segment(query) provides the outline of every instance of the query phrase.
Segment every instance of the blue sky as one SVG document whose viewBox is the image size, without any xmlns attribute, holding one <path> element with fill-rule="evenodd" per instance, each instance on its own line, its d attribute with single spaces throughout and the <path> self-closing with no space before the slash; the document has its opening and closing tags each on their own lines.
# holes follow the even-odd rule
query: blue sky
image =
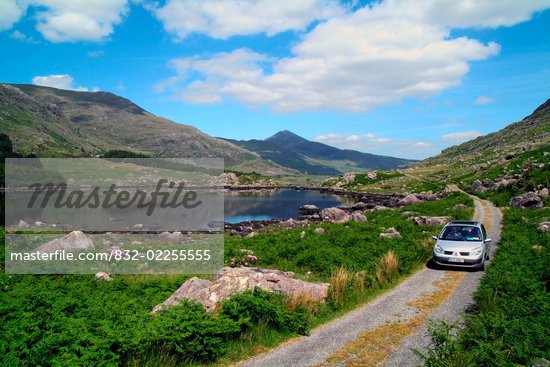
<svg viewBox="0 0 550 367">
<path fill-rule="evenodd" d="M 263 139 L 281 130 L 290 130 L 304 137 L 339 147 L 407 158 L 424 158 L 438 153 L 444 148 L 499 129 L 526 116 L 550 97 L 550 9 L 550 0 L 513 1 L 387 0 L 374 2 L 319 0 L 282 1 L 184 0 L 148 1 L 128 0 L 0 0 L 0 82 L 40 84 L 68 89 L 109 91 L 127 98 L 153 113 L 180 123 L 192 125 L 211 135 L 239 139 Z"/>
</svg>

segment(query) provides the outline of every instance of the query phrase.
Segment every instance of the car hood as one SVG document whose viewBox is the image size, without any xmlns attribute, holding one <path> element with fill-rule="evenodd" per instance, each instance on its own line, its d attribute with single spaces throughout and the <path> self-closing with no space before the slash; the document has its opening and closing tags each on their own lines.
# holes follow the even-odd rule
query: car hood
<svg viewBox="0 0 550 367">
<path fill-rule="evenodd" d="M 441 240 L 437 240 L 436 244 L 443 248 L 443 250 L 450 251 L 470 251 L 476 247 L 480 247 L 483 243 L 482 241 L 455 241 Z"/>
</svg>

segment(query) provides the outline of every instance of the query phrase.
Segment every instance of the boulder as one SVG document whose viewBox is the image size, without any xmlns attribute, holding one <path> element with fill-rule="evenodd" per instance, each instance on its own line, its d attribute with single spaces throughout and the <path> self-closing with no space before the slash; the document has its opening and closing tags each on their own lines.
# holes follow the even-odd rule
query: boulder
<svg viewBox="0 0 550 367">
<path fill-rule="evenodd" d="M 345 223 L 350 221 L 351 220 L 351 216 L 341 209 L 334 207 L 330 207 L 332 208 L 327 208 L 322 210 L 321 212 L 321 216 L 324 221 L 331 223 Z"/>
<path fill-rule="evenodd" d="M 159 234 L 159 238 L 163 241 L 171 243 L 179 243 L 184 241 L 185 239 L 185 235 L 178 231 L 174 231 L 176 232 L 163 232 Z"/>
<path fill-rule="evenodd" d="M 322 234 L 326 231 L 325 230 L 324 228 L 316 228 L 314 231 L 314 233 L 318 234 Z"/>
<path fill-rule="evenodd" d="M 187 281 L 171 296 L 164 302 L 153 309 L 150 313 L 154 313 L 166 307 L 178 305 L 181 299 L 189 299 L 201 303 L 207 311 L 214 311 L 221 301 L 229 298 L 234 294 L 243 292 L 258 287 L 266 291 L 282 294 L 291 297 L 305 295 L 317 301 L 322 301 L 326 299 L 329 283 L 314 283 L 301 280 L 293 279 L 293 273 L 277 270 L 246 267 L 234 268 L 224 267 L 215 277 L 213 282 L 196 278 L 192 278 Z"/>
<path fill-rule="evenodd" d="M 509 205 L 514 208 L 519 209 L 532 209 L 543 208 L 544 204 L 543 200 L 540 196 L 533 192 L 529 192 L 522 195 L 514 197 L 510 201 Z"/>
<path fill-rule="evenodd" d="M 354 182 L 356 177 L 356 174 L 354 173 L 347 173 L 343 175 L 342 178 L 344 182 L 344 184 L 350 184 Z"/>
<path fill-rule="evenodd" d="M 419 226 L 438 226 L 443 225 L 449 221 L 449 217 L 445 216 L 436 217 L 422 216 L 418 216 L 413 218 L 414 223 Z"/>
<path fill-rule="evenodd" d="M 74 231 L 57 239 L 41 245 L 34 250 L 34 252 L 39 252 L 49 253 L 54 252 L 58 250 L 64 250 L 68 252 L 78 251 L 83 250 L 89 250 L 94 249 L 94 245 L 90 238 L 87 237 L 83 232 L 79 231 Z"/>
<path fill-rule="evenodd" d="M 479 180 L 477 180 L 469 186 L 467 187 L 470 189 L 475 192 L 486 192 L 488 189 L 482 185 L 484 184 Z"/>
<path fill-rule="evenodd" d="M 549 233 L 550 231 L 550 221 L 544 221 L 539 224 L 538 229 L 539 231 L 545 233 Z"/>
<path fill-rule="evenodd" d="M 379 235 L 380 238 L 398 238 L 402 237 L 401 235 L 395 228 L 391 227 L 387 229 L 384 232 Z"/>
<path fill-rule="evenodd" d="M 30 225 L 26 222 L 22 220 L 20 220 L 17 226 L 20 229 L 26 229 L 30 227 Z"/>
<path fill-rule="evenodd" d="M 409 194 L 397 202 L 397 205 L 402 206 L 410 205 L 420 203 L 421 201 L 416 196 L 412 194 Z"/>
<path fill-rule="evenodd" d="M 103 272 L 99 272 L 95 274 L 95 278 L 96 280 L 107 281 L 107 282 L 112 281 L 112 279 L 109 275 L 109 274 Z"/>
<path fill-rule="evenodd" d="M 377 171 L 372 171 L 367 174 L 366 173 L 366 178 L 370 180 L 375 180 L 377 177 Z"/>
<path fill-rule="evenodd" d="M 233 185 L 238 183 L 239 179 L 237 175 L 235 173 L 231 172 L 227 172 L 222 174 L 223 180 L 225 185 Z"/>
<path fill-rule="evenodd" d="M 361 212 L 360 211 L 356 211 L 352 213 L 352 219 L 357 222 L 362 223 L 367 221 L 367 217 Z"/>
<path fill-rule="evenodd" d="M 307 205 L 302 205 L 298 210 L 301 215 L 312 215 L 320 212 L 320 210 L 317 206 L 310 204 L 305 204 Z"/>
<path fill-rule="evenodd" d="M 550 193 L 548 188 L 543 188 L 538 192 L 539 196 L 546 197 L 548 197 Z"/>
<path fill-rule="evenodd" d="M 300 238 L 303 239 L 305 237 L 306 233 L 307 232 L 303 231 L 300 233 Z"/>
</svg>

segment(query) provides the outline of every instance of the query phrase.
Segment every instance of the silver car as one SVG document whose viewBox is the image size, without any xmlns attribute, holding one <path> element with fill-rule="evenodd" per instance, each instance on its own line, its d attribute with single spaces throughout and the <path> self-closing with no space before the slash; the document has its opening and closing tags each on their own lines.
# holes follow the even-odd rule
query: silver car
<svg viewBox="0 0 550 367">
<path fill-rule="evenodd" d="M 436 241 L 433 251 L 433 262 L 438 265 L 467 267 L 484 269 L 485 265 L 485 261 L 489 258 L 491 240 L 488 236 L 484 226 L 480 222 L 470 221 L 454 221 L 446 224 L 442 230 L 439 236 L 432 236 Z"/>
</svg>

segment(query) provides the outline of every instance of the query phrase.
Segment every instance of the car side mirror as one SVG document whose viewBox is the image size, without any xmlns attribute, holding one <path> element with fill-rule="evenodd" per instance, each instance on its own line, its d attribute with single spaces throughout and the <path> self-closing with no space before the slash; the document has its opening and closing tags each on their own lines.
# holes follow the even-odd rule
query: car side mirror
<svg viewBox="0 0 550 367">
<path fill-rule="evenodd" d="M 484 242 L 487 243 L 492 242 L 491 238 L 487 238 L 487 240 L 486 238 Z"/>
<path fill-rule="evenodd" d="M 432 239 L 436 240 L 439 238 L 436 236 L 432 236 Z"/>
</svg>

